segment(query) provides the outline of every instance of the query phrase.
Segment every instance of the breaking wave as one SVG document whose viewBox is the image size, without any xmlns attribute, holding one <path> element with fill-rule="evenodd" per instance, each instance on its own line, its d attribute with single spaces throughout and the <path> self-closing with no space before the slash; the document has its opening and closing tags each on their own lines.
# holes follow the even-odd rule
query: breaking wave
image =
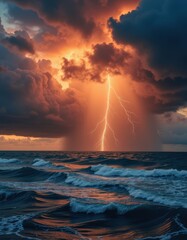
<svg viewBox="0 0 187 240">
<path fill-rule="evenodd" d="M 75 186 L 86 187 L 90 187 L 113 186 L 119 183 L 118 182 L 116 179 L 106 179 L 96 178 L 96 176 L 89 175 L 83 174 L 85 175 L 75 174 L 67 174 L 67 177 L 65 181 L 66 183 L 71 184 Z"/>
<path fill-rule="evenodd" d="M 99 165 L 92 166 L 91 169 L 96 175 L 106 176 L 109 177 L 113 177 L 117 176 L 122 177 L 167 177 L 171 177 L 169 176 L 187 178 L 187 171 L 185 170 L 181 170 L 181 171 L 174 169 L 160 169 L 146 170 L 132 169 L 128 169 L 116 168 L 105 165 L 103 165 L 99 164 Z"/>
<path fill-rule="evenodd" d="M 115 213 L 119 215 L 122 215 L 138 207 L 140 205 L 127 205 L 119 203 L 113 202 L 108 203 L 94 202 L 93 201 L 91 202 L 83 200 L 80 200 L 73 198 L 70 201 L 70 206 L 72 211 L 77 213 L 80 212 L 90 214 L 98 214 L 107 212 L 111 212 Z"/>
<path fill-rule="evenodd" d="M 127 187 L 129 194 L 135 198 L 145 199 L 153 202 L 162 204 L 166 206 L 176 207 L 180 207 L 187 208 L 187 203 L 185 198 L 176 197 L 174 192 L 173 196 L 163 196 L 158 193 L 155 194 L 149 191 L 145 191 L 140 189 L 136 189 L 131 187 Z"/>
</svg>

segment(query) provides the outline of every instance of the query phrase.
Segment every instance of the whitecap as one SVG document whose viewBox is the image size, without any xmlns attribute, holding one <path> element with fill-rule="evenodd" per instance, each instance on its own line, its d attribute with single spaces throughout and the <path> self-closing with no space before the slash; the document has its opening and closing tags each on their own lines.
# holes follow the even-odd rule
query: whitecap
<svg viewBox="0 0 187 240">
<path fill-rule="evenodd" d="M 46 166 L 50 164 L 49 161 L 45 161 L 44 159 L 35 158 L 37 159 L 34 159 L 34 163 L 31 165 L 37 167 L 41 167 Z"/>
<path fill-rule="evenodd" d="M 164 177 L 168 176 L 181 177 L 187 177 L 187 172 L 186 170 L 182 170 L 180 171 L 176 169 L 161 169 L 145 170 L 122 168 L 116 168 L 105 165 L 103 165 L 99 164 L 99 165 L 92 166 L 91 169 L 97 175 L 105 176 L 110 177 L 118 176 L 119 177 Z"/>
<path fill-rule="evenodd" d="M 0 164 L 14 163 L 18 161 L 18 159 L 14 158 L 8 159 L 0 158 Z"/>
<path fill-rule="evenodd" d="M 103 213 L 109 211 L 116 211 L 117 214 L 121 215 L 126 213 L 129 211 L 134 209 L 138 207 L 140 205 L 126 205 L 121 203 L 113 202 L 108 203 L 95 201 L 89 201 L 72 198 L 70 201 L 70 206 L 72 211 L 75 212 L 80 212 L 90 214 L 90 213 L 94 214 L 98 214 Z"/>
<path fill-rule="evenodd" d="M 75 186 L 86 187 L 94 187 L 107 186 L 111 186 L 111 185 L 115 186 L 117 183 L 119 186 L 119 181 L 118 181 L 115 179 L 107 179 L 86 174 L 67 174 L 67 177 L 65 181 L 66 183 L 71 184 Z"/>
<path fill-rule="evenodd" d="M 139 188 L 129 187 L 125 188 L 127 189 L 129 193 L 132 197 L 137 198 L 143 199 L 157 203 L 162 204 L 166 206 L 175 207 L 180 207 L 187 208 L 187 203 L 185 198 L 181 198 L 179 197 L 174 194 L 169 196 L 165 194 L 165 195 L 162 194 L 156 191 L 155 192 L 155 193 L 151 191 L 151 190 L 147 188 L 147 190 L 143 190 Z"/>
</svg>

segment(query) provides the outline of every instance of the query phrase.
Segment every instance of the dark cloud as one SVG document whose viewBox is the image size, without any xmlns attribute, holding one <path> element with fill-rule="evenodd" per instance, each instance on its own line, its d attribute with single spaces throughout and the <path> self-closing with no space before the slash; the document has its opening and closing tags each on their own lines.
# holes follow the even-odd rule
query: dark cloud
<svg viewBox="0 0 187 240">
<path fill-rule="evenodd" d="M 18 50 L 22 52 L 26 52 L 32 54 L 36 53 L 35 52 L 34 47 L 32 41 L 28 41 L 30 40 L 24 38 L 21 36 L 11 36 L 7 37 L 3 39 L 3 43 L 9 45 L 7 46 L 12 46 L 17 48 Z"/>
<path fill-rule="evenodd" d="M 91 34 L 95 26 L 95 22 L 91 19 L 87 19 L 84 15 L 84 1 L 82 0 L 66 0 L 60 1 L 62 0 L 49 1 L 51 0 L 39 1 L 35 0 L 31 1 L 14 0 L 13 2 L 14 2 L 21 6 L 25 8 L 32 9 L 38 13 L 40 17 L 44 19 L 48 22 L 55 23 L 66 24 L 71 26 L 76 29 L 80 30 L 85 36 Z"/>
<path fill-rule="evenodd" d="M 130 59 L 130 56 L 127 52 L 120 48 L 116 48 L 113 43 L 100 43 L 102 44 L 98 44 L 94 45 L 91 52 L 87 52 L 84 59 L 81 59 L 78 63 L 73 59 L 69 60 L 65 58 L 63 60 L 62 66 L 63 76 L 63 80 L 72 80 L 89 81 L 104 82 L 106 76 L 103 76 L 108 72 L 115 74 L 121 74 L 121 70 L 126 66 L 126 62 L 129 57 Z"/>
<path fill-rule="evenodd" d="M 20 24 L 23 30 L 26 26 L 31 28 L 38 27 L 45 28 L 46 26 L 46 25 L 42 19 L 37 15 L 37 13 L 32 10 L 23 9 L 19 7 L 14 4 L 9 3 L 7 6 L 8 11 L 9 21 L 15 24 L 15 23 Z"/>
<path fill-rule="evenodd" d="M 32 10 L 37 12 L 40 18 L 44 19 L 46 21 L 51 24 L 66 24 L 81 32 L 85 36 L 91 35 L 96 27 L 97 18 L 108 16 L 113 12 L 115 12 L 123 6 L 131 6 L 136 4 L 139 0 L 134 0 L 133 5 L 131 0 L 123 0 L 125 1 L 117 0 L 94 0 L 90 1 L 84 0 L 52 0 L 54 1 L 48 0 L 39 0 L 41 1 L 35 0 L 30 1 L 28 0 L 10 0 L 7 2 L 13 2 L 22 7 L 26 9 Z M 15 13 L 12 14 L 15 15 Z"/>
<path fill-rule="evenodd" d="M 20 63 L 23 59 L 21 56 L 17 55 L 16 54 L 12 52 L 4 46 L 0 44 L 0 53 L 2 57 L 3 55 L 3 59 L 1 56 L 0 61 L 0 66 L 6 69 L 6 68 L 13 69 L 11 70 L 18 68 Z"/>
<path fill-rule="evenodd" d="M 187 127 L 187 122 L 186 115 L 183 115 L 179 113 L 168 113 L 160 115 L 159 114 L 158 121 L 160 126 L 159 129 L 159 134 L 164 144 L 187 144 L 187 132 L 183 129 L 186 129 Z"/>
<path fill-rule="evenodd" d="M 25 136 L 42 137 L 60 137 L 69 133 L 77 126 L 81 117 L 81 106 L 78 95 L 75 90 L 70 89 L 63 91 L 61 87 L 48 71 L 50 66 L 50 62 L 46 60 L 41 60 L 38 64 L 33 60 L 24 56 L 25 55 L 16 54 L 12 48 L 8 49 L 7 46 L 0 43 L 0 55 L 4 57 L 0 59 L 0 134 L 12 134 Z M 48 69 L 44 70 L 44 66 L 48 66 Z"/>
<path fill-rule="evenodd" d="M 138 8 L 128 14 L 121 16 L 119 21 L 111 18 L 108 23 L 112 29 L 114 39 L 118 42 L 132 45 L 138 49 L 141 54 L 146 54 L 148 59 L 149 66 L 161 72 L 166 74 L 171 72 L 176 75 L 181 74 L 187 74 L 187 70 L 186 66 L 187 62 L 187 47 L 186 43 L 187 39 L 187 1 L 185 0 L 177 1 L 179 0 L 151 0 L 143 0 Z"/>
<path fill-rule="evenodd" d="M 26 31 L 15 31 L 14 34 L 8 34 L 5 30 L 3 26 L 1 25 L 1 21 L 0 24 L 0 41 L 1 45 L 3 45 L 7 48 L 14 51 L 15 52 L 24 53 L 28 53 L 33 54 L 35 53 L 34 44 L 29 35 Z"/>
<path fill-rule="evenodd" d="M 169 77 L 158 79 L 156 79 L 154 74 L 150 70 L 143 68 L 142 64 L 134 64 L 134 63 L 130 66 L 128 66 L 128 72 L 131 76 L 135 83 L 143 86 L 143 90 L 138 88 L 136 92 L 143 102 L 148 108 L 150 112 L 157 113 L 162 113 L 171 111 L 175 111 L 180 108 L 186 106 L 187 102 L 187 78 L 183 77 Z"/>
<path fill-rule="evenodd" d="M 125 67 L 126 63 L 126 61 L 130 56 L 129 54 L 122 49 L 116 48 L 113 43 L 108 43 L 110 44 L 104 43 L 100 44 L 96 44 L 93 48 L 93 53 L 89 55 L 89 59 L 91 63 L 92 64 L 97 66 L 98 68 L 107 70 L 112 71 L 115 73 L 119 73 L 121 67 Z"/>
<path fill-rule="evenodd" d="M 152 89 L 152 94 L 147 94 L 144 98 L 152 110 L 157 112 L 174 111 L 181 107 L 186 105 L 187 101 L 187 49 L 187 2 L 184 0 L 179 1 L 175 0 L 152 0 L 142 0 L 138 8 L 135 10 L 127 14 L 120 17 L 119 21 L 112 18 L 109 19 L 109 25 L 112 31 L 112 35 L 115 41 L 121 44 L 133 46 L 136 49 L 135 58 L 139 59 L 140 64 L 136 64 L 129 66 L 128 72 L 132 75 L 133 80 L 149 85 Z"/>
<path fill-rule="evenodd" d="M 0 19 L 0 34 L 5 33 L 5 30 L 1 22 L 1 17 Z"/>
<path fill-rule="evenodd" d="M 76 123 L 75 119 L 77 120 L 78 107 L 76 96 L 72 90 L 62 91 L 58 83 L 52 78 L 50 74 L 43 74 L 38 72 L 34 72 L 26 70 L 16 70 L 15 72 L 11 71 L 1 72 L 0 79 L 0 134 L 12 134 L 25 136 L 42 137 L 60 137 L 67 134 L 75 127 Z"/>
<path fill-rule="evenodd" d="M 78 62 L 72 59 L 69 60 L 65 58 L 63 58 L 62 67 L 62 75 L 63 73 L 62 79 L 63 81 L 72 80 L 85 81 L 89 81 L 102 82 L 101 73 L 97 68 L 89 67 L 87 65 L 85 61 L 85 60 L 82 59 Z"/>
<path fill-rule="evenodd" d="M 54 35 L 57 35 L 58 29 L 54 28 L 55 27 L 50 26 L 40 18 L 36 12 L 32 10 L 26 9 L 22 9 L 22 8 L 17 6 L 14 4 L 9 3 L 7 6 L 8 14 L 8 21 L 11 23 L 18 25 L 18 28 L 23 29 L 23 30 L 32 32 L 34 35 L 34 39 L 37 41 L 39 41 L 43 34 L 46 33 L 50 33 Z"/>
<path fill-rule="evenodd" d="M 152 86 L 156 87 L 157 92 L 154 99 L 153 103 L 151 107 L 154 106 L 153 111 L 156 111 L 157 113 L 161 113 L 169 111 L 175 111 L 180 108 L 186 106 L 187 102 L 187 78 L 175 77 L 177 78 L 167 78 L 152 82 Z"/>
</svg>

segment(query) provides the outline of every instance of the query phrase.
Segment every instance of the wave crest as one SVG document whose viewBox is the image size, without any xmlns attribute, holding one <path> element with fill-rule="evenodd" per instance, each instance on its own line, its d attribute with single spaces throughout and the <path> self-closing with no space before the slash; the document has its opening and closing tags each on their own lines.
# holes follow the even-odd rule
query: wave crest
<svg viewBox="0 0 187 240">
<path fill-rule="evenodd" d="M 72 198 L 70 201 L 70 206 L 72 211 L 74 212 L 81 213 L 79 212 L 90 214 L 98 214 L 108 212 L 112 212 L 110 211 L 117 213 L 118 215 L 122 215 L 133 209 L 137 208 L 140 205 L 127 205 L 119 203 L 113 202 L 108 203 L 94 202 L 93 201 L 91 202 L 83 200 L 77 200 L 79 199 Z"/>
<path fill-rule="evenodd" d="M 18 161 L 18 159 L 14 158 L 8 159 L 0 158 L 0 164 L 14 163 Z"/>
<path fill-rule="evenodd" d="M 42 167 L 50 164 L 49 161 L 46 161 L 42 159 L 37 158 L 35 160 L 34 158 L 34 163 L 31 165 L 37 167 Z"/>
<path fill-rule="evenodd" d="M 94 174 L 103 176 L 112 177 L 118 176 L 121 177 L 163 177 L 167 176 L 167 177 L 171 176 L 176 177 L 182 177 L 187 178 L 187 172 L 186 170 L 182 170 L 180 171 L 176 169 L 158 169 L 148 170 L 130 169 L 116 168 L 105 165 L 103 165 L 99 164 L 99 165 L 92 166 L 91 169 L 94 173 Z"/>
</svg>

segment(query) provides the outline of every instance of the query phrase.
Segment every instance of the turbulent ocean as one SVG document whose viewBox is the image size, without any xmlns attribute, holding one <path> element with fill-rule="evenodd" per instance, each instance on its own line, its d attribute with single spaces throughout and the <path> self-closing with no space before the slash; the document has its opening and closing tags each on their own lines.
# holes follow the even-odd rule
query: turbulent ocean
<svg viewBox="0 0 187 240">
<path fill-rule="evenodd" d="M 0 152 L 0 239 L 5 240 L 29 239 L 38 240 L 59 240 L 63 239 L 74 240 L 80 239 L 85 240 L 124 240 L 144 239 L 151 240 L 174 240 L 187 239 L 187 153 L 96 153 L 32 152 Z"/>
</svg>

